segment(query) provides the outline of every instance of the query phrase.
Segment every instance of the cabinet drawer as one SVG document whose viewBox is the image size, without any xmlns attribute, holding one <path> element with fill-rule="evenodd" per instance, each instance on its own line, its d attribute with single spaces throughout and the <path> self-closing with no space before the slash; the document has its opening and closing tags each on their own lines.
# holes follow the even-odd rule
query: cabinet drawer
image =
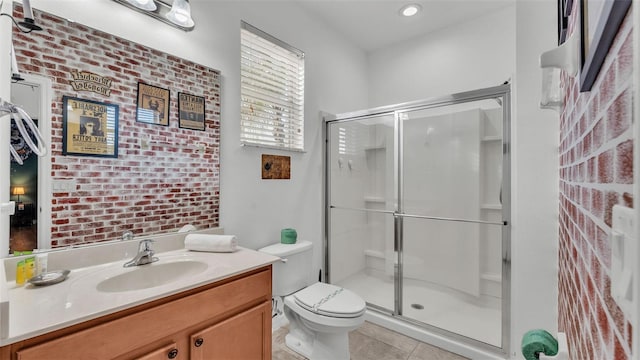
<svg viewBox="0 0 640 360">
<path fill-rule="evenodd" d="M 61 358 L 90 359 L 107 359 L 116 357 L 135 350 L 142 346 L 161 339 L 198 324 L 223 315 L 232 315 L 246 309 L 249 304 L 270 300 L 271 294 L 271 270 L 266 270 L 209 289 L 114 320 L 47 342 L 17 351 L 17 360 L 37 360 L 51 358 L 52 354 L 59 354 Z"/>
</svg>

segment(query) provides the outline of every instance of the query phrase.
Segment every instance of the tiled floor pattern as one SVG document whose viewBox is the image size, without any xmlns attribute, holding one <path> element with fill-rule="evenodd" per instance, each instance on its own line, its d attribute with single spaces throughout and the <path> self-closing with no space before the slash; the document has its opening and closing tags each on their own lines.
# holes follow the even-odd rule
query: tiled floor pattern
<svg viewBox="0 0 640 360">
<path fill-rule="evenodd" d="M 363 326 L 349 334 L 351 360 L 461 360 L 468 359 L 439 348 L 426 344 L 371 323 L 366 322 Z M 304 360 L 305 358 L 285 346 L 285 337 L 288 330 L 285 326 L 273 333 L 272 356 L 273 360 Z"/>
</svg>

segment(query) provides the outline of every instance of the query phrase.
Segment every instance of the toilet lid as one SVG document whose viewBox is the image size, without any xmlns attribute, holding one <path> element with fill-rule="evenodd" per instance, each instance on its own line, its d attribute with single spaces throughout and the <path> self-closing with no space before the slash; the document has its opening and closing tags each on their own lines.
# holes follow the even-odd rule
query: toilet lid
<svg viewBox="0 0 640 360">
<path fill-rule="evenodd" d="M 357 317 L 364 313 L 366 305 L 363 299 L 356 294 L 346 289 L 334 285 L 318 282 L 299 291 L 293 295 L 297 304 L 304 308 L 317 314 L 334 317 Z"/>
</svg>

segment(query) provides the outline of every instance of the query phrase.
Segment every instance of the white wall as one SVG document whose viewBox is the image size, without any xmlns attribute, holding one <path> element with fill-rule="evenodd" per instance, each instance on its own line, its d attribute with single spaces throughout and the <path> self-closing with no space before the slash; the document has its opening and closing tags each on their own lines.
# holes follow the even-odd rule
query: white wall
<svg viewBox="0 0 640 360">
<path fill-rule="evenodd" d="M 520 344 L 522 337 L 529 329 L 543 328 L 555 335 L 557 331 L 558 267 L 558 212 L 559 160 L 558 156 L 559 136 L 558 114 L 551 110 L 541 110 L 539 106 L 541 83 L 541 72 L 538 59 L 541 53 L 557 46 L 556 18 L 552 15 L 556 10 L 556 0 L 518 1 L 516 11 L 516 73 L 514 85 L 514 105 L 512 121 L 512 237 L 512 340 L 511 355 L 521 359 Z"/>
<path fill-rule="evenodd" d="M 366 55 L 321 23 L 310 17 L 294 3 L 279 1 L 192 1 L 192 11 L 196 26 L 194 31 L 186 33 L 168 26 L 109 0 L 31 0 L 34 7 L 163 51 L 220 70 L 222 74 L 221 157 L 220 223 L 226 231 L 237 235 L 241 246 L 258 248 L 280 240 L 280 228 L 291 227 L 297 228 L 299 238 L 315 242 L 315 265 L 320 266 L 322 236 L 322 151 L 320 110 L 335 113 L 367 106 Z M 245 21 L 304 51 L 306 56 L 305 153 L 291 153 L 240 146 L 239 135 L 240 20 Z M 260 157 L 262 153 L 291 156 L 291 180 L 261 180 Z"/>
<path fill-rule="evenodd" d="M 500 11 L 463 24 L 443 29 L 433 33 L 371 53 L 369 57 L 369 69 L 370 89 L 369 106 L 374 107 L 424 99 L 499 85 L 513 76 L 515 63 L 514 45 L 515 41 L 515 6 L 510 6 Z"/>
</svg>

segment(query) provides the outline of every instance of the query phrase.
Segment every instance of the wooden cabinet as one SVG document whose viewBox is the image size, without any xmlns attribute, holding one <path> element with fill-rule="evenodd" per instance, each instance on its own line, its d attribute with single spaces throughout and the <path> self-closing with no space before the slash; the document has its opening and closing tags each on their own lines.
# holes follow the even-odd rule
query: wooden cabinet
<svg viewBox="0 0 640 360">
<path fill-rule="evenodd" d="M 271 331 L 271 308 L 270 303 L 262 304 L 222 322 L 207 328 L 191 336 L 191 360 L 198 360 L 221 359 L 230 360 L 263 359 L 270 358 L 271 350 L 271 343 L 262 341 Z"/>
<path fill-rule="evenodd" d="M 134 359 L 139 360 L 160 360 L 173 359 L 177 359 L 180 354 L 180 352 L 176 343 L 174 342 L 171 343 Z"/>
<path fill-rule="evenodd" d="M 179 360 L 194 359 L 220 360 L 235 359 L 271 359 L 271 265 L 219 282 L 162 299 L 143 305 L 7 346 L 1 349 L 0 354 L 10 353 L 13 360 L 70 359 L 142 359 L 146 360 L 173 359 Z"/>
</svg>

